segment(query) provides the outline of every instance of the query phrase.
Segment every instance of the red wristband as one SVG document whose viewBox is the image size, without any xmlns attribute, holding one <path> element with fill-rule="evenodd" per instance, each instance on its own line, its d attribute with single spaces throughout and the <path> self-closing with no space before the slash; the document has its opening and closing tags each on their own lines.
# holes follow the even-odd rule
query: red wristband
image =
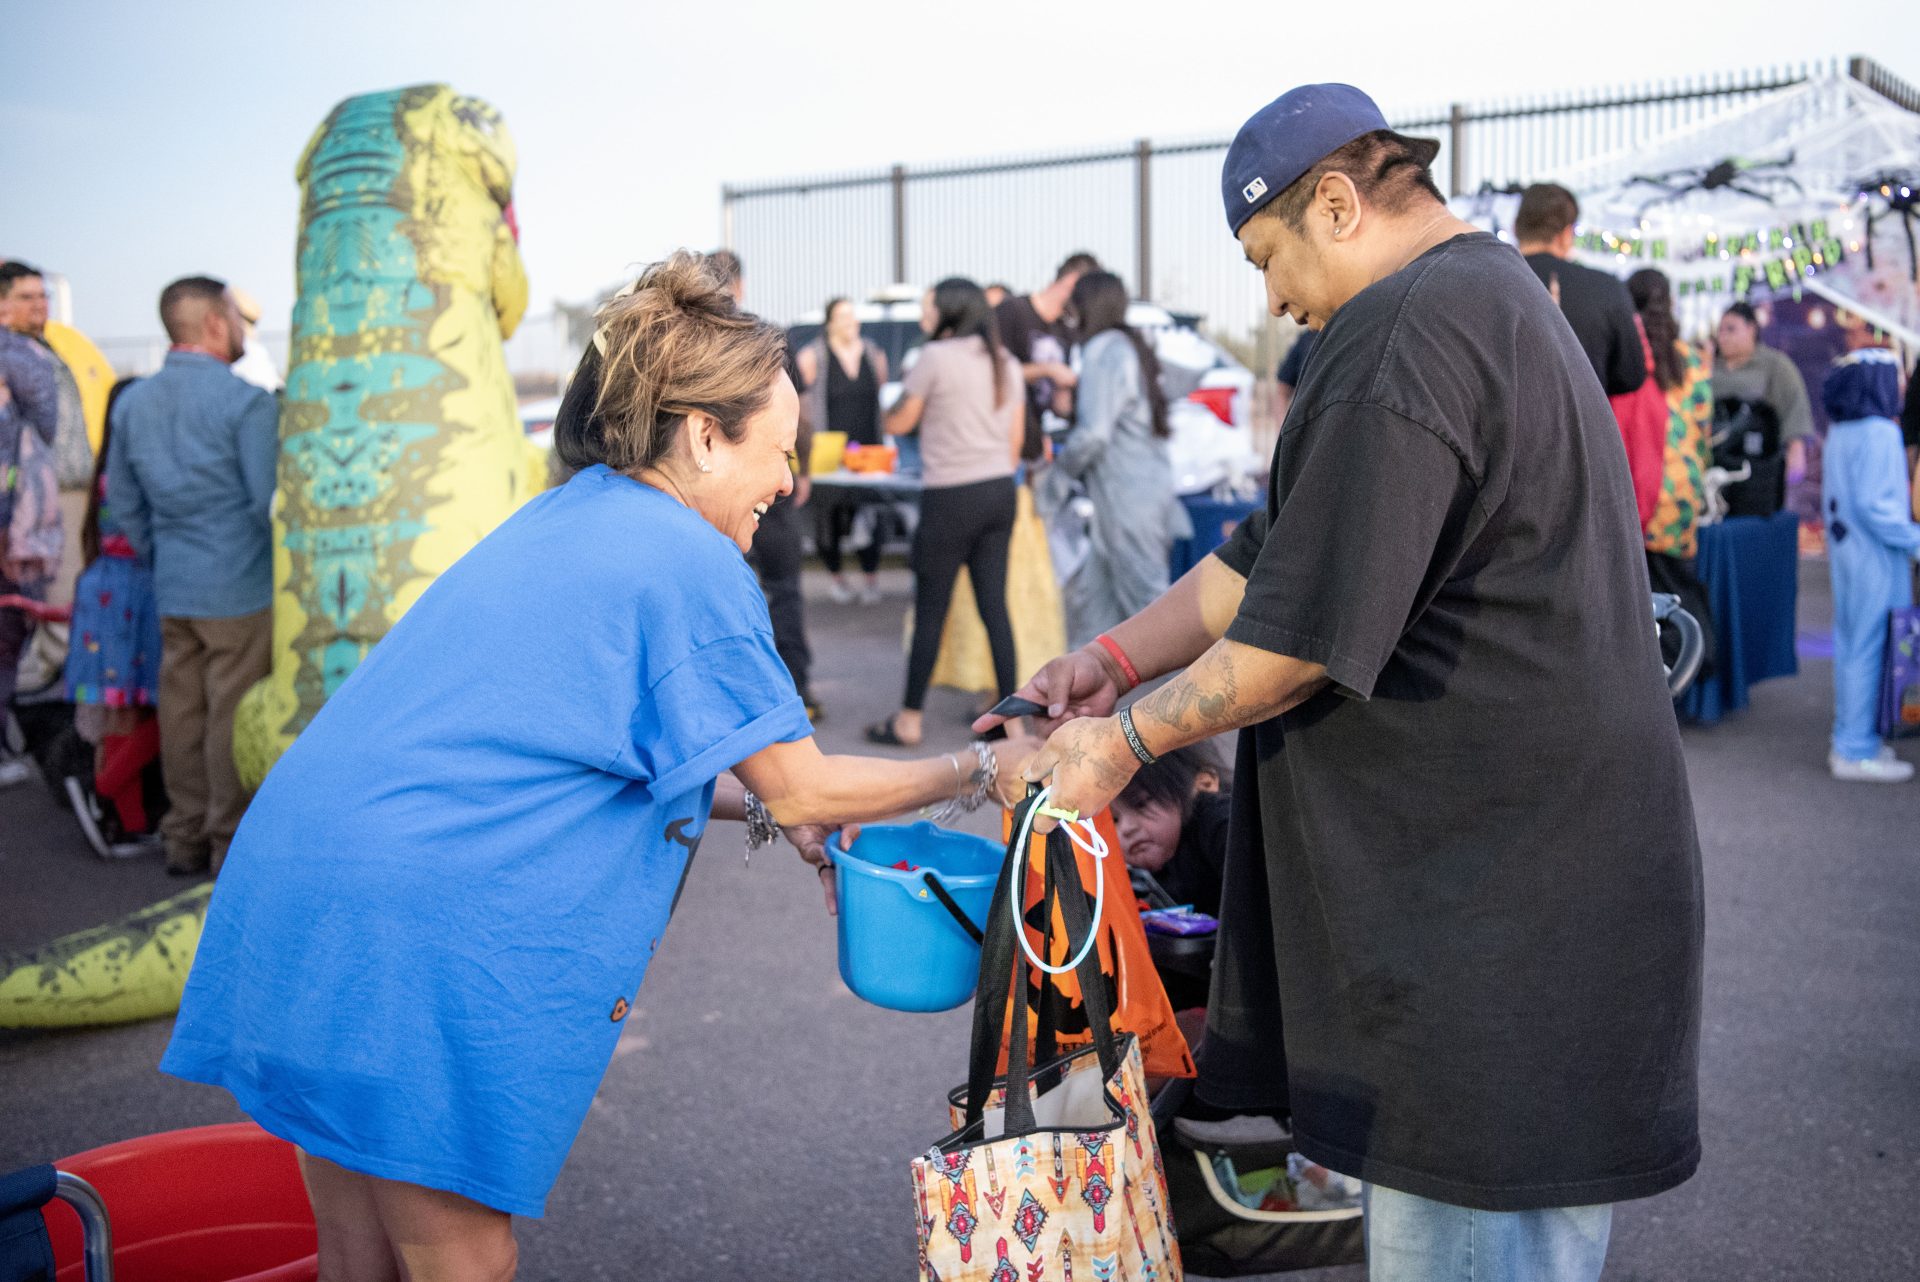
<svg viewBox="0 0 1920 1282">
<path fill-rule="evenodd" d="M 1129 684 L 1128 689 L 1136 687 L 1141 683 L 1140 675 L 1131 661 L 1118 644 L 1109 635 L 1102 633 L 1094 639 L 1118 664 Z"/>
</svg>

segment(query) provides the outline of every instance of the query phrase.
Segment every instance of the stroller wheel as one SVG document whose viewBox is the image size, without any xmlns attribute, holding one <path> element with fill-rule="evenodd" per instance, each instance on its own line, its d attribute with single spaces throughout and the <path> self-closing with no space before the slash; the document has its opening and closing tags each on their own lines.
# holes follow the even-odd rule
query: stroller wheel
<svg viewBox="0 0 1920 1282">
<path fill-rule="evenodd" d="M 73 814 L 89 845 L 96 855 L 104 859 L 113 857 L 112 850 L 101 827 L 95 801 L 78 778 L 67 776 L 63 781 L 64 789 Z"/>
</svg>

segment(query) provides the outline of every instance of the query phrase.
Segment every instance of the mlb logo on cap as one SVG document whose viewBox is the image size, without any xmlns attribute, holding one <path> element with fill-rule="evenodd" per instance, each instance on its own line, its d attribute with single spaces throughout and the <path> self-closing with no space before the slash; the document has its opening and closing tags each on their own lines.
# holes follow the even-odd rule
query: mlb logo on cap
<svg viewBox="0 0 1920 1282">
<path fill-rule="evenodd" d="M 1268 188 L 1264 179 L 1256 177 L 1253 181 L 1247 184 L 1242 190 L 1243 198 L 1250 204 L 1257 200 L 1267 192 Z"/>
</svg>

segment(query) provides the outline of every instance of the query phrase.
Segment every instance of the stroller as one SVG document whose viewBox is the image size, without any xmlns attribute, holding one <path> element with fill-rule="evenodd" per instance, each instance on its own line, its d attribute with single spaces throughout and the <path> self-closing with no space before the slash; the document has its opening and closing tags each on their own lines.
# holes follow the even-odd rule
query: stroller
<svg viewBox="0 0 1920 1282">
<path fill-rule="evenodd" d="M 96 778 L 96 749 L 79 719 L 87 714 L 67 699 L 65 675 L 70 607 L 54 606 L 25 596 L 0 595 L 0 609 L 18 609 L 32 616 L 38 624 L 20 661 L 18 682 L 10 706 L 0 709 L 0 756 L 33 761 L 57 805 L 72 813 L 90 847 L 102 858 L 127 858 L 157 850 L 156 823 L 168 804 L 158 756 L 158 728 L 150 716 L 130 734 L 99 736 L 106 769 Z"/>
<path fill-rule="evenodd" d="M 1262 1115 L 1239 1118 L 1228 1124 L 1196 1121 L 1181 1115 L 1193 1099 L 1193 1081 L 1178 1078 L 1161 1085 L 1151 1100 L 1151 1112 L 1162 1149 L 1168 1193 L 1186 1272 L 1193 1276 L 1231 1278 L 1363 1262 L 1363 1223 L 1358 1184 L 1307 1161 L 1293 1148 L 1291 1135 L 1279 1121 Z M 1149 929 L 1147 940 L 1154 967 L 1176 1008 L 1196 999 L 1203 1002 L 1216 944 L 1215 934 L 1164 935 Z M 1174 899 L 1148 870 L 1128 869 L 1138 899 L 1145 909 L 1175 908 Z"/>
</svg>

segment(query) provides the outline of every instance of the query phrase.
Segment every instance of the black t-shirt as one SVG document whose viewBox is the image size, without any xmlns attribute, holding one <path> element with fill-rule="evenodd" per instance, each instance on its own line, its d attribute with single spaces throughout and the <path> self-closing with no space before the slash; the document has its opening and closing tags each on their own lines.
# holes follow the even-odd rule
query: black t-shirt
<svg viewBox="0 0 1920 1282">
<path fill-rule="evenodd" d="M 1637 330 L 1633 302 L 1623 283 L 1611 275 L 1543 252 L 1527 256 L 1525 261 L 1550 292 L 1557 289 L 1559 305 L 1608 396 L 1622 395 L 1639 389 L 1646 379 L 1646 359 Z"/>
<path fill-rule="evenodd" d="M 1920 448 L 1920 361 L 1917 362 L 1909 377 L 1901 419 L 1904 442 L 1908 448 Z"/>
<path fill-rule="evenodd" d="M 1264 849 L 1274 965 L 1287 1080 L 1265 1094 L 1290 1098 L 1300 1150 L 1337 1171 L 1448 1203 L 1498 1211 L 1602 1203 L 1653 1194 L 1682 1182 L 1696 1167 L 1702 907 L 1698 846 L 1680 741 L 1661 670 L 1634 498 L 1617 427 L 1573 332 L 1517 254 L 1486 233 L 1458 236 L 1354 297 L 1324 329 L 1276 449 L 1269 502 L 1216 553 L 1248 581 L 1229 639 L 1326 666 L 1335 687 L 1243 734 L 1237 805 L 1228 883 L 1248 841 Z M 1244 991 L 1226 1009 L 1260 1012 L 1273 997 Z M 1261 1031 L 1241 1027 L 1222 1040 L 1245 1049 Z"/>
<path fill-rule="evenodd" d="M 1001 340 L 1007 351 L 1023 364 L 1051 361 L 1065 362 L 1069 338 L 1064 327 L 1044 321 L 1033 307 L 1030 296 L 1007 296 L 995 310 Z M 1027 446 L 1022 457 L 1037 458 L 1041 451 L 1043 414 L 1051 403 L 1054 387 L 1052 380 L 1037 380 L 1026 384 L 1027 407 Z"/>
</svg>

